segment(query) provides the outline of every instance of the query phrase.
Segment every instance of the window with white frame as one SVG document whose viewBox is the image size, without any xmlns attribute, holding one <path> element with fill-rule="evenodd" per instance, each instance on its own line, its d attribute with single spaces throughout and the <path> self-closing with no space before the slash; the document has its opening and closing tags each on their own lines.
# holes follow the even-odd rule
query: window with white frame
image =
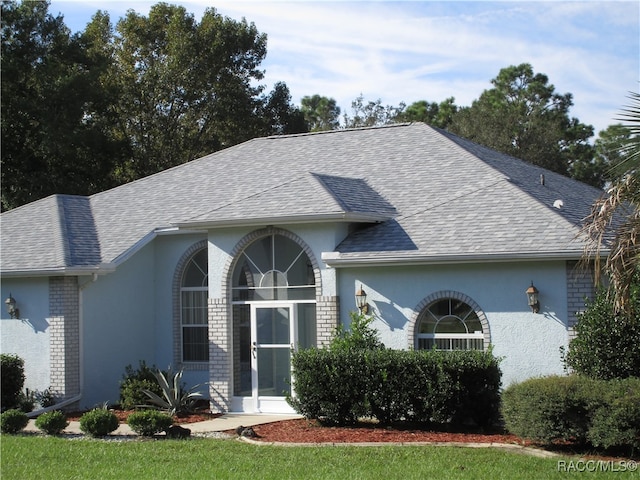
<svg viewBox="0 0 640 480">
<path fill-rule="evenodd" d="M 484 350 L 484 336 L 482 323 L 478 313 L 472 306 L 461 300 L 454 298 L 441 298 L 429 304 L 423 311 L 418 319 L 417 340 L 417 349 L 457 350 Z"/>
<path fill-rule="evenodd" d="M 198 251 L 187 262 L 182 278 L 180 295 L 181 299 L 180 310 L 181 314 L 182 362 L 208 362 L 209 358 L 208 331 L 208 310 L 207 306 L 208 286 L 208 275 L 207 248 Z"/>
</svg>

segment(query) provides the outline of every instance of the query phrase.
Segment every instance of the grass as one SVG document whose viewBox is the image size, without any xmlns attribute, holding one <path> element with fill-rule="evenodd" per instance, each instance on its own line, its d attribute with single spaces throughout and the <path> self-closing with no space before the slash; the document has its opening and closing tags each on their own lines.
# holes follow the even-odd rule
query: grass
<svg viewBox="0 0 640 480">
<path fill-rule="evenodd" d="M 111 479 L 234 479 L 238 478 L 273 479 L 423 479 L 428 478 L 451 479 L 531 479 L 566 478 L 567 473 L 558 469 L 558 458 L 542 458 L 496 449 L 480 448 L 406 446 L 358 447 L 353 446 L 307 447 L 258 446 L 230 440 L 196 438 L 188 440 L 148 440 L 117 442 L 89 439 L 70 440 L 65 438 L 28 435 L 2 435 L 0 443 L 1 463 L 0 476 L 3 480 L 52 479 L 106 480 Z M 602 478 L 612 474 L 620 478 L 620 473 L 585 472 L 579 474 L 581 478 Z"/>
</svg>

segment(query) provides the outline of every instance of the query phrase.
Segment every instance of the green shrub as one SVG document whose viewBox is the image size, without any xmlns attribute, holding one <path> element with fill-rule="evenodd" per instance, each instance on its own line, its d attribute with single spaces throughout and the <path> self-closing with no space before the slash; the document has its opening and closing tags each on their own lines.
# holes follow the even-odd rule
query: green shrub
<svg viewBox="0 0 640 480">
<path fill-rule="evenodd" d="M 126 366 L 120 388 L 120 404 L 123 409 L 128 410 L 137 408 L 148 403 L 148 396 L 143 393 L 143 390 L 148 390 L 162 396 L 162 390 L 155 376 L 156 367 L 148 367 L 144 361 L 140 361 L 139 368 L 135 371 L 131 365 Z"/>
<path fill-rule="evenodd" d="M 133 431 L 142 436 L 151 436 L 165 431 L 173 424 L 173 420 L 170 415 L 154 410 L 143 410 L 132 413 L 127 419 L 127 423 Z"/>
<path fill-rule="evenodd" d="M 292 362 L 295 379 L 295 385 L 296 397 L 288 397 L 288 402 L 299 413 L 308 418 L 316 418 L 326 423 L 335 424 L 353 424 L 361 416 L 366 415 L 365 405 L 366 393 L 367 369 L 364 359 L 365 352 L 356 350 L 342 350 L 332 351 L 328 349 L 312 349 L 296 351 L 292 358 Z"/>
<path fill-rule="evenodd" d="M 518 384 L 512 385 L 502 393 L 502 414 L 507 430 L 520 437 L 544 443 L 550 443 L 556 440 L 575 440 L 581 442 L 586 441 L 589 424 L 590 403 L 597 402 L 598 395 L 596 382 L 585 377 L 575 376 L 554 376 L 530 379 Z"/>
<path fill-rule="evenodd" d="M 26 427 L 28 423 L 28 419 L 27 415 L 23 411 L 16 409 L 10 409 L 0 414 L 0 430 L 2 433 L 13 434 L 17 433 Z"/>
<path fill-rule="evenodd" d="M 0 354 L 0 405 L 2 411 L 19 408 L 21 407 L 22 399 L 22 390 L 25 382 L 24 367 L 24 361 L 16 355 L 6 354 Z"/>
<path fill-rule="evenodd" d="M 473 422 L 486 427 L 499 419 L 501 373 L 498 360 L 490 352 L 468 351 L 453 352 L 431 351 L 402 351 L 382 349 L 302 349 L 292 355 L 292 363 L 295 380 L 296 398 L 287 398 L 291 406 L 299 413 L 308 418 L 316 418 L 330 423 L 341 424 L 354 423 L 360 417 L 374 417 L 384 423 L 407 421 L 418 422 Z"/>
<path fill-rule="evenodd" d="M 606 448 L 615 447 L 628 447 L 632 450 L 640 448 L 640 379 L 635 378 L 619 381 L 613 381 L 607 382 L 607 388 L 605 394 L 605 401 L 595 409 L 588 435 L 589 440 L 594 446 Z"/>
<path fill-rule="evenodd" d="M 349 329 L 345 329 L 343 325 L 339 325 L 336 330 L 329 347 L 330 350 L 369 350 L 384 349 L 384 344 L 379 340 L 377 331 L 370 326 L 374 318 L 358 313 L 350 312 L 351 321 Z"/>
<path fill-rule="evenodd" d="M 35 421 L 35 424 L 37 428 L 50 435 L 58 435 L 67 427 L 69 423 L 67 420 L 65 415 L 60 411 L 52 411 L 41 414 Z"/>
<path fill-rule="evenodd" d="M 108 410 L 105 408 L 97 408 L 83 414 L 80 419 L 80 427 L 81 431 L 93 437 L 100 437 L 105 436 L 117 429 L 119 425 L 118 418 L 113 412 Z"/>
<path fill-rule="evenodd" d="M 598 379 L 607 379 L 635 377 L 640 377 L 640 315 L 632 313 L 628 314 L 616 313 L 610 299 L 604 290 L 597 294 L 594 301 L 588 304 L 586 311 L 578 315 L 578 321 L 575 328 L 576 336 L 570 343 L 567 351 L 563 353 L 563 359 L 566 367 L 574 372 Z M 631 301 L 634 305 L 635 312 L 640 312 L 640 287 L 632 296 Z"/>
<path fill-rule="evenodd" d="M 507 430 L 520 437 L 544 443 L 551 443 L 558 440 L 589 442 L 596 447 L 628 447 L 632 449 L 640 446 L 640 378 L 630 378 L 623 380 L 598 380 L 576 375 L 565 377 L 553 376 L 533 379 L 511 386 L 502 393 L 502 412 Z"/>
</svg>

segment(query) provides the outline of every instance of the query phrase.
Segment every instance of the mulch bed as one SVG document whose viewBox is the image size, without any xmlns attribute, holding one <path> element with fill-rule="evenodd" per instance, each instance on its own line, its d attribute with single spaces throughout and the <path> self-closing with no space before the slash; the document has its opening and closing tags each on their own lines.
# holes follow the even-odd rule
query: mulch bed
<svg viewBox="0 0 640 480">
<path fill-rule="evenodd" d="M 366 443 L 389 442 L 403 443 L 418 442 L 454 442 L 477 443 L 499 443 L 525 445 L 523 441 L 516 436 L 501 432 L 448 431 L 433 429 L 414 428 L 403 426 L 383 426 L 372 423 L 361 423 L 354 426 L 344 427 L 325 426 L 315 420 L 301 419 L 295 419 L 254 426 L 254 430 L 258 436 L 258 440 L 271 442 L 306 443 Z"/>
</svg>

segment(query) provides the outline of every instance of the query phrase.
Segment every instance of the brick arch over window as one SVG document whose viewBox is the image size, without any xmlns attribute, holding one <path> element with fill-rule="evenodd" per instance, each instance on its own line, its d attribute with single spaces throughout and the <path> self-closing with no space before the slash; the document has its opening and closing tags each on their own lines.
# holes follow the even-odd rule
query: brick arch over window
<svg viewBox="0 0 640 480">
<path fill-rule="evenodd" d="M 173 309 L 172 313 L 173 319 L 173 354 L 174 360 L 173 364 L 182 366 L 182 343 L 181 302 L 180 298 L 183 275 L 188 264 L 192 257 L 199 251 L 208 247 L 206 239 L 192 244 L 183 254 L 178 261 L 174 273 L 172 284 L 172 297 Z M 187 364 L 184 369 L 191 370 L 208 370 L 208 365 Z"/>
<path fill-rule="evenodd" d="M 409 349 L 415 349 L 417 340 L 417 326 L 424 311 L 435 302 L 446 299 L 453 299 L 461 301 L 465 303 L 475 311 L 482 326 L 484 341 L 484 350 L 488 349 L 490 345 L 491 339 L 489 323 L 485 314 L 477 303 L 469 296 L 460 292 L 448 290 L 444 290 L 433 293 L 422 300 L 414 309 L 413 314 L 409 323 L 408 334 Z"/>
<path fill-rule="evenodd" d="M 311 263 L 313 271 L 316 293 L 316 299 L 319 299 L 322 291 L 320 269 L 312 250 L 300 237 L 287 230 L 275 227 L 269 227 L 249 233 L 241 239 L 230 254 L 230 259 L 225 267 L 225 271 L 223 277 L 222 291 L 227 293 L 229 299 L 231 296 L 232 278 L 234 270 L 242 252 L 251 244 L 257 240 L 266 236 L 273 235 L 280 235 L 293 241 L 301 247 Z"/>
</svg>

